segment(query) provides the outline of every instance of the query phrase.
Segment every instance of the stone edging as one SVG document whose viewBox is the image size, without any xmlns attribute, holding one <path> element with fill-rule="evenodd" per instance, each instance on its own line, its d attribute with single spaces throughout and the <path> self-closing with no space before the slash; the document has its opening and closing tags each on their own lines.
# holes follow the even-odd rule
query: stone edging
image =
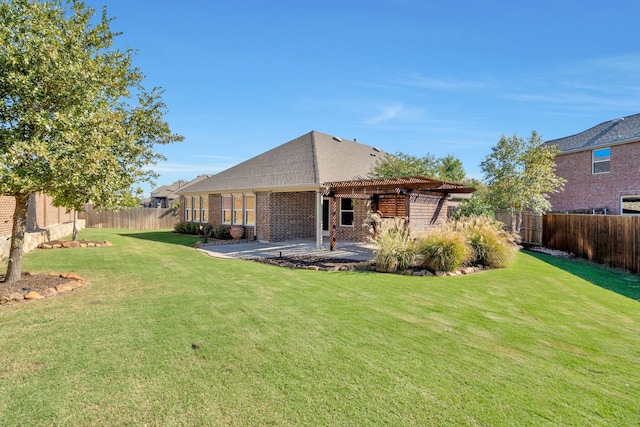
<svg viewBox="0 0 640 427">
<path fill-rule="evenodd" d="M 0 305 L 12 303 L 18 303 L 31 300 L 37 300 L 56 296 L 62 293 L 73 291 L 86 286 L 83 278 L 75 273 L 60 273 L 50 272 L 49 275 L 59 277 L 66 279 L 70 279 L 70 281 L 65 283 L 60 284 L 54 287 L 48 288 L 41 292 L 31 291 L 25 294 L 18 292 L 14 292 L 4 297 L 0 298 Z"/>
</svg>

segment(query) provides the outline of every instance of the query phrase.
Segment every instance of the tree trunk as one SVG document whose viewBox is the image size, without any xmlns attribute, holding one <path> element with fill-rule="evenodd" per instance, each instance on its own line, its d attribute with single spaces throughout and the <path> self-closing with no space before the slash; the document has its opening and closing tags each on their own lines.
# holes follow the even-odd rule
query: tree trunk
<svg viewBox="0 0 640 427">
<path fill-rule="evenodd" d="M 78 219 L 78 213 L 75 209 L 73 212 L 73 226 L 72 239 L 73 241 L 77 241 L 78 231 L 77 223 Z"/>
<path fill-rule="evenodd" d="M 28 206 L 29 194 L 15 195 L 15 208 L 14 212 L 10 252 L 4 283 L 15 283 L 21 279 L 24 239 L 26 228 L 26 222 L 28 214 Z"/>
</svg>

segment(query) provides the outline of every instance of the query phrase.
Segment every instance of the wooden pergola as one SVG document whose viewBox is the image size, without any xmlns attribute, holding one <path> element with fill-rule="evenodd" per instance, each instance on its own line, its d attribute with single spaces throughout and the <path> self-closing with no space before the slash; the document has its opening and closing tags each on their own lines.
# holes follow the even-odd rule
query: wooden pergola
<svg viewBox="0 0 640 427">
<path fill-rule="evenodd" d="M 345 198 L 371 200 L 373 204 L 373 211 L 381 213 L 383 217 L 409 217 L 410 204 L 411 196 L 428 195 L 446 199 L 452 194 L 472 194 L 476 189 L 453 183 L 420 176 L 412 176 L 410 177 L 374 179 L 328 182 L 323 184 L 326 188 L 323 195 L 331 199 L 330 208 L 330 250 L 335 250 L 338 218 L 338 200 Z"/>
</svg>

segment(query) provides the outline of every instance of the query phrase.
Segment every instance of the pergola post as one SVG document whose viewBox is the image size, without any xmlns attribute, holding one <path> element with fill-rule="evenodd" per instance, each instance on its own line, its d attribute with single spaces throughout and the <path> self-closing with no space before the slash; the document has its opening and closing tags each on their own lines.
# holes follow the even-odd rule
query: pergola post
<svg viewBox="0 0 640 427">
<path fill-rule="evenodd" d="M 338 200 L 332 193 L 331 198 L 331 219 L 330 224 L 331 222 L 330 233 L 330 250 L 333 251 L 336 249 L 337 222 L 338 221 L 337 206 Z"/>
</svg>

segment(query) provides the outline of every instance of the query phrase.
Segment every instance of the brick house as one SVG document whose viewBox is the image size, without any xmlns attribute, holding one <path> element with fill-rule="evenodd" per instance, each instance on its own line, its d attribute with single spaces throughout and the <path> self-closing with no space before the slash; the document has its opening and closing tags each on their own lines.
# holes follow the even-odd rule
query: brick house
<svg viewBox="0 0 640 427">
<path fill-rule="evenodd" d="M 372 209 L 403 217 L 411 212 L 410 205 L 414 205 L 413 212 L 420 212 L 417 206 L 423 205 L 422 213 L 432 225 L 445 218 L 452 193 L 461 192 L 462 186 L 424 178 L 398 182 L 394 181 L 368 180 L 367 176 L 377 160 L 387 155 L 378 148 L 313 131 L 226 170 L 196 182 L 187 184 L 177 192 L 181 197 L 180 220 L 207 223 L 215 226 L 224 224 L 244 226 L 245 238 L 273 242 L 315 238 L 318 244 L 333 230 L 332 240 L 366 241 L 368 230 L 362 225 Z"/>
<path fill-rule="evenodd" d="M 557 145 L 560 151 L 556 158 L 557 175 L 567 180 L 564 191 L 550 195 L 550 201 L 554 212 L 597 212 L 618 215 L 640 215 L 640 113 L 602 123 L 578 134 L 545 142 L 548 144 Z"/>
<path fill-rule="evenodd" d="M 24 249 L 26 253 L 45 241 L 57 239 L 72 233 L 73 212 L 67 212 L 65 208 L 53 206 L 51 197 L 39 193 L 31 196 L 29 200 Z M 0 196 L 0 259 L 8 255 L 13 224 L 13 217 L 15 206 L 15 198 L 6 196 Z M 78 226 L 83 227 L 84 221 L 80 220 Z"/>
</svg>

